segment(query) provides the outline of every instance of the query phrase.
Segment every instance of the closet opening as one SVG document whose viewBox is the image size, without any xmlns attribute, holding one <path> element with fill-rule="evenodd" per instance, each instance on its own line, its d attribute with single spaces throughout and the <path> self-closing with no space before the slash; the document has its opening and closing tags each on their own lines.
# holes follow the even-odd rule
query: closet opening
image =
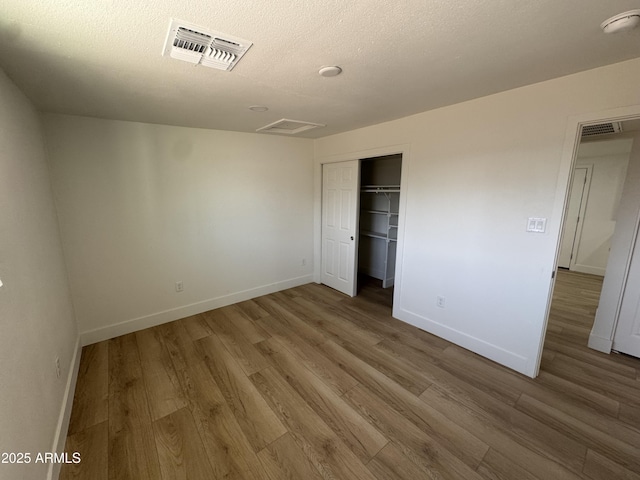
<svg viewBox="0 0 640 480">
<path fill-rule="evenodd" d="M 391 308 L 395 278 L 399 215 L 402 154 L 396 154 L 381 157 L 361 159 L 360 165 L 359 229 L 357 248 L 357 294 L 371 295 Z"/>
</svg>

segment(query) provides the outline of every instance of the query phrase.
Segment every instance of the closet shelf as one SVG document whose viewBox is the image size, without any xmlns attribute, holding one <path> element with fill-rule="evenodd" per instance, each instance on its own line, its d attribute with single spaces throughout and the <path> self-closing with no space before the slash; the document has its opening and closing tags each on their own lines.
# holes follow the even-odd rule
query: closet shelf
<svg viewBox="0 0 640 480">
<path fill-rule="evenodd" d="M 366 231 L 362 230 L 364 231 L 360 231 L 360 234 L 364 236 L 381 239 L 394 242 L 398 240 L 397 239 L 388 237 L 388 235 L 382 232 Z"/>
<path fill-rule="evenodd" d="M 373 214 L 388 215 L 397 216 L 400 215 L 396 212 L 390 212 L 383 210 L 363 210 L 363 212 Z"/>
<path fill-rule="evenodd" d="M 361 160 L 359 204 L 359 236 L 362 242 L 358 257 L 358 268 L 362 273 L 382 281 L 383 289 L 394 285 L 399 230 L 398 225 L 400 219 L 400 212 L 401 154 Z"/>
</svg>

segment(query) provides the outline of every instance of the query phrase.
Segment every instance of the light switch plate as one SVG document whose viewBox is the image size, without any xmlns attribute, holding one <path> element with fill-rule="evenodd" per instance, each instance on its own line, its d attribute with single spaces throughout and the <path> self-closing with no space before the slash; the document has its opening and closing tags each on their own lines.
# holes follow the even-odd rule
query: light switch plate
<svg viewBox="0 0 640 480">
<path fill-rule="evenodd" d="M 527 225 L 527 232 L 540 233 L 544 233 L 546 230 L 546 223 L 547 219 L 538 217 L 529 217 Z"/>
</svg>

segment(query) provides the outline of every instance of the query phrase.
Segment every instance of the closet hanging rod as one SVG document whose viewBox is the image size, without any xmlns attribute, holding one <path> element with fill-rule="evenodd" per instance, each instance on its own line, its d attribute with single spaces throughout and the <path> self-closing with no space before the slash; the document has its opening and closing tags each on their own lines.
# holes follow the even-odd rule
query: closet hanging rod
<svg viewBox="0 0 640 480">
<path fill-rule="evenodd" d="M 361 187 L 361 191 L 371 193 L 384 193 L 386 192 L 391 193 L 395 193 L 400 192 L 400 185 L 365 185 Z"/>
</svg>

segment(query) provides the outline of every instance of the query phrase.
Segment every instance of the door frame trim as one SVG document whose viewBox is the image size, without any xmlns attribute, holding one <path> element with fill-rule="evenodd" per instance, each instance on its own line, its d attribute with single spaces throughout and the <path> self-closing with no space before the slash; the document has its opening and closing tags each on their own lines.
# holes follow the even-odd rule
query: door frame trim
<svg viewBox="0 0 640 480">
<path fill-rule="evenodd" d="M 374 148 L 330 155 L 314 158 L 314 262 L 313 279 L 315 283 L 321 283 L 321 252 L 322 240 L 321 236 L 322 218 L 322 164 L 349 161 L 398 154 L 402 155 L 401 188 L 398 223 L 399 221 L 397 247 L 393 307 L 393 316 L 397 318 L 397 314 L 400 310 L 400 303 L 402 287 L 402 273 L 405 231 L 406 207 L 409 190 L 408 180 L 411 163 L 411 144 L 397 144 Z"/>
<path fill-rule="evenodd" d="M 572 171 L 572 176 L 576 169 L 583 168 L 587 170 L 585 182 L 583 186 L 583 194 L 579 208 L 579 219 L 576 228 L 574 240 L 572 247 L 572 252 L 573 256 L 570 260 L 569 265 L 569 270 L 581 272 L 581 270 L 575 268 L 577 264 L 577 259 L 580 248 L 580 244 L 582 237 L 587 204 L 590 192 L 592 178 L 594 166 L 594 164 L 577 165 L 577 163 Z M 592 273 L 590 272 L 582 272 L 585 273 Z"/>
</svg>

